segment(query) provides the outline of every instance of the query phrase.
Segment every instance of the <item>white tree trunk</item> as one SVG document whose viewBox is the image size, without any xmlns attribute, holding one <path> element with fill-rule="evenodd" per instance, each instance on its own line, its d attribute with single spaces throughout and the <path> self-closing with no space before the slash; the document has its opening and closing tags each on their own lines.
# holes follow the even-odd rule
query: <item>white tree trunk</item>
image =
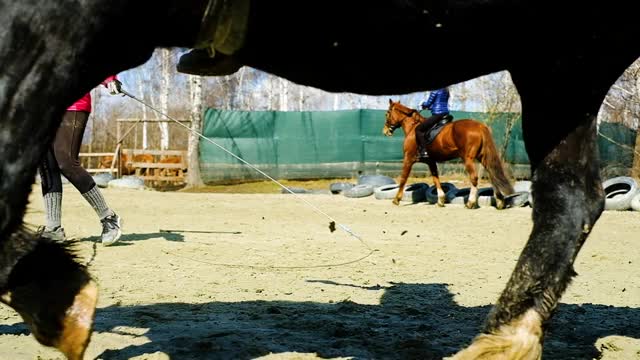
<svg viewBox="0 0 640 360">
<path fill-rule="evenodd" d="M 232 95 L 230 89 L 231 74 L 223 77 L 219 77 L 218 80 L 221 84 L 224 90 L 224 94 L 223 98 L 225 99 L 223 108 L 227 110 L 231 110 L 231 103 Z"/>
<path fill-rule="evenodd" d="M 333 108 L 334 112 L 335 111 L 339 109 L 339 95 L 340 94 L 336 93 L 334 95 Z"/>
<path fill-rule="evenodd" d="M 280 94 L 280 110 L 283 111 L 288 111 L 288 82 L 284 78 L 280 78 L 280 85 L 281 89 Z"/>
<path fill-rule="evenodd" d="M 200 138 L 195 132 L 202 132 L 202 114 L 203 110 L 202 85 L 202 77 L 198 76 L 189 76 L 191 108 L 190 114 L 191 128 L 194 132 L 191 132 L 189 136 L 188 147 L 188 167 L 186 183 L 188 187 L 197 187 L 203 185 L 199 163 L 199 144 Z"/>
<path fill-rule="evenodd" d="M 238 84 L 235 92 L 236 100 L 236 106 L 240 108 L 242 110 L 246 110 L 244 93 L 243 89 L 243 85 L 246 67 L 242 67 L 239 71 L 238 80 Z"/>
<path fill-rule="evenodd" d="M 161 62 L 162 82 L 160 98 L 160 109 L 164 114 L 168 114 L 168 103 L 169 89 L 170 71 L 169 67 L 170 59 L 170 50 L 166 49 L 161 49 Z M 161 150 L 165 150 L 169 148 L 169 133 L 168 122 L 159 123 L 161 140 L 160 138 L 160 146 Z"/>
<path fill-rule="evenodd" d="M 143 128 L 142 129 L 142 149 L 148 149 L 148 130 L 147 126 L 148 124 L 146 121 L 142 123 Z M 145 97 L 144 94 L 144 88 L 142 78 L 139 72 L 137 75 L 138 91 L 140 98 L 144 101 Z M 142 119 L 148 120 L 147 108 L 145 105 L 141 104 Z"/>
<path fill-rule="evenodd" d="M 304 107 L 305 99 L 304 91 L 305 87 L 300 85 L 298 86 L 299 90 L 299 111 L 304 111 Z"/>
<path fill-rule="evenodd" d="M 270 110 L 274 109 L 274 101 L 275 95 L 274 97 L 275 89 L 274 83 L 276 79 L 274 76 L 270 75 L 269 78 L 269 84 L 268 103 L 269 105 L 268 110 Z"/>
</svg>

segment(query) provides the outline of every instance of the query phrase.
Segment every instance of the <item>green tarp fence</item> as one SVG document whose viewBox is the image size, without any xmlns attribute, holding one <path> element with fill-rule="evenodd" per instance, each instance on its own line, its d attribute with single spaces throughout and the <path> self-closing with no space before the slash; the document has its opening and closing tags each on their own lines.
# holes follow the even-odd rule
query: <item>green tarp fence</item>
<svg viewBox="0 0 640 360">
<path fill-rule="evenodd" d="M 348 178 L 364 173 L 378 173 L 398 176 L 402 160 L 402 146 L 404 135 L 401 129 L 397 129 L 393 137 L 387 137 L 382 134 L 385 117 L 385 110 L 306 111 L 300 112 L 261 111 L 231 111 L 208 108 L 205 112 L 203 134 L 275 178 L 282 179 L 329 178 Z M 464 112 L 452 112 L 455 119 L 471 118 L 487 123 L 491 128 L 498 149 L 502 150 L 505 142 L 507 123 L 515 121 L 505 153 L 505 161 L 528 168 L 528 160 L 522 136 L 521 123 L 518 114 L 506 113 L 495 114 Z M 263 177 L 209 142 L 200 140 L 200 163 L 203 180 L 207 182 L 234 180 L 259 179 Z M 633 160 L 633 152 L 600 138 L 601 155 L 605 162 L 630 167 Z M 600 131 L 617 142 L 633 146 L 636 132 L 616 124 L 602 124 Z M 427 172 L 426 165 L 414 165 L 414 174 Z M 455 169 L 455 161 L 447 164 Z"/>
</svg>

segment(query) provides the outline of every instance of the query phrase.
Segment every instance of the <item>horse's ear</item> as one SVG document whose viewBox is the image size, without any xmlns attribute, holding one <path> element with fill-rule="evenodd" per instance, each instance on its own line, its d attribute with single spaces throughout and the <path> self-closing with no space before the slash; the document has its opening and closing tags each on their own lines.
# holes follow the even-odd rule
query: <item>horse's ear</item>
<svg viewBox="0 0 640 360">
<path fill-rule="evenodd" d="M 392 105 L 393 103 L 392 99 L 390 97 L 389 99 L 389 104 Z"/>
</svg>

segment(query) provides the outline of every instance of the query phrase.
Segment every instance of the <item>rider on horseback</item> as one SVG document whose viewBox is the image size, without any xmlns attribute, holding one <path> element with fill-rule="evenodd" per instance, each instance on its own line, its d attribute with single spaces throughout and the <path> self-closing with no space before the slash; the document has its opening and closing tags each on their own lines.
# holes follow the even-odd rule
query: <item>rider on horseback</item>
<svg viewBox="0 0 640 360">
<path fill-rule="evenodd" d="M 416 127 L 415 132 L 416 141 L 418 146 L 418 155 L 421 160 L 428 158 L 429 156 L 425 148 L 426 135 L 434 125 L 445 118 L 449 113 L 448 101 L 450 96 L 448 86 L 431 92 L 427 100 L 423 102 L 420 106 L 422 110 L 429 109 L 432 115 L 419 125 Z"/>
</svg>

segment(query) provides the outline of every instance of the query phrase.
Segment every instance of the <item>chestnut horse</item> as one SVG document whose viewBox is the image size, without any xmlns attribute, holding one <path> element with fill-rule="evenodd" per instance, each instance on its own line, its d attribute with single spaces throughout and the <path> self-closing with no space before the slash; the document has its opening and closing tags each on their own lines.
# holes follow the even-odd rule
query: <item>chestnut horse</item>
<svg viewBox="0 0 640 360">
<path fill-rule="evenodd" d="M 502 209 L 506 207 L 505 196 L 513 194 L 514 190 L 504 173 L 501 160 L 496 149 L 489 127 L 482 123 L 471 119 L 463 119 L 446 124 L 434 140 L 426 148 L 430 157 L 425 161 L 429 168 L 438 194 L 438 205 L 442 207 L 445 202 L 445 194 L 442 189 L 438 174 L 437 163 L 457 158 L 462 158 L 472 185 L 468 200 L 465 206 L 470 209 L 477 208 L 478 174 L 476 170 L 475 160 L 480 161 L 489 174 L 494 190 L 497 208 Z M 404 155 L 402 172 L 399 181 L 399 190 L 393 202 L 397 206 L 402 197 L 405 186 L 413 165 L 418 161 L 415 131 L 416 126 L 426 119 L 416 110 L 407 107 L 399 102 L 394 102 L 390 99 L 383 132 L 387 136 L 392 136 L 395 129 L 401 126 L 405 134 L 405 138 L 403 147 Z"/>
</svg>

